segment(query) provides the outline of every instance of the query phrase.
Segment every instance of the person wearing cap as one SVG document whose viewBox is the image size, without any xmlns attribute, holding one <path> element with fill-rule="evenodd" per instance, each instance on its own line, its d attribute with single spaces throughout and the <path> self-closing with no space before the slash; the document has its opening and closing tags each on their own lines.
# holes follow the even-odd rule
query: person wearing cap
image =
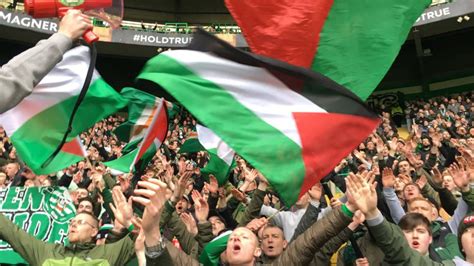
<svg viewBox="0 0 474 266">
<path fill-rule="evenodd" d="M 15 106 L 31 93 L 33 89 L 50 70 L 58 63 L 62 60 L 63 54 L 71 48 L 73 41 L 81 37 L 84 32 L 92 27 L 91 21 L 89 17 L 83 14 L 78 10 L 70 9 L 59 23 L 59 28 L 58 33 L 56 33 L 46 40 L 41 41 L 34 47 L 18 55 L 1 67 L 0 72 L 0 110 L 0 114 L 7 111 Z"/>
<path fill-rule="evenodd" d="M 461 251 L 466 259 L 466 261 L 472 265 L 474 265 L 474 213 L 466 216 L 461 222 L 458 228 L 458 241 Z"/>
</svg>

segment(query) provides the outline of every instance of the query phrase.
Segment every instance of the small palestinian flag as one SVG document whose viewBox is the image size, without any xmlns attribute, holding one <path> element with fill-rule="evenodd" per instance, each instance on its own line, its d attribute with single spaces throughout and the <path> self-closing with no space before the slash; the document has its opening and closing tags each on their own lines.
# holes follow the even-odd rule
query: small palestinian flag
<svg viewBox="0 0 474 266">
<path fill-rule="evenodd" d="M 199 30 L 188 50 L 176 50 L 162 53 L 148 61 L 138 78 L 156 83 L 185 107 L 200 121 L 266 177 L 287 205 L 291 205 L 313 185 L 327 174 L 374 130 L 380 121 L 356 95 L 333 81 L 315 72 L 279 61 L 243 52 L 207 33 Z"/>
<path fill-rule="evenodd" d="M 251 50 L 256 53 L 278 59 L 294 65 L 311 68 L 353 91 L 357 95 L 364 100 L 371 94 L 390 68 L 415 21 L 430 4 L 432 0 L 378 0 L 372 1 L 350 0 L 280 0 L 276 1 L 260 0 L 225 0 L 228 9 L 242 30 Z"/>
</svg>

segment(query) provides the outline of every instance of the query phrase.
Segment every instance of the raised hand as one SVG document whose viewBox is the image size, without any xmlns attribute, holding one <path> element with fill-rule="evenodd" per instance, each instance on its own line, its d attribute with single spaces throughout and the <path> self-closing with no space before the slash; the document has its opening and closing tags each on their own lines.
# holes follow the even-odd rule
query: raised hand
<svg viewBox="0 0 474 266">
<path fill-rule="evenodd" d="M 437 167 L 433 167 L 432 172 L 432 178 L 433 182 L 440 186 L 442 185 L 443 181 L 443 177 L 441 173 Z"/>
<path fill-rule="evenodd" d="M 251 183 L 254 182 L 258 175 L 258 171 L 255 169 L 250 170 L 246 169 L 244 171 L 245 178 L 245 182 Z"/>
<path fill-rule="evenodd" d="M 159 225 L 161 215 L 166 199 L 166 193 L 167 185 L 163 182 L 155 179 L 151 179 L 147 181 L 139 181 L 138 183 L 139 189 L 135 189 L 136 196 L 133 196 L 133 201 L 137 202 L 145 207 L 144 213 L 142 219 L 142 227 L 144 231 L 146 237 L 145 242 L 146 246 L 151 247 L 156 245 L 160 242 L 161 236 Z"/>
<path fill-rule="evenodd" d="M 189 213 L 183 212 L 180 216 L 181 219 L 185 225 L 188 232 L 189 232 L 194 236 L 196 236 L 198 233 L 198 227 L 197 229 L 196 221 Z"/>
<path fill-rule="evenodd" d="M 372 182 L 363 178 L 362 176 L 350 173 L 346 180 L 347 191 L 350 195 L 348 198 L 355 207 L 361 211 L 366 217 L 368 219 L 374 218 L 378 215 L 377 204 L 377 197 L 376 188 L 377 182 Z"/>
<path fill-rule="evenodd" d="M 449 167 L 448 172 L 453 178 L 453 180 L 456 185 L 459 189 L 464 192 L 468 192 L 470 189 L 469 185 L 470 183 L 470 177 L 468 173 L 461 167 L 458 164 L 454 163 Z"/>
<path fill-rule="evenodd" d="M 176 202 L 180 200 L 182 197 L 187 187 L 191 180 L 192 172 L 188 171 L 185 171 L 183 175 L 180 177 L 178 181 L 175 189 L 172 194 L 171 199 L 172 202 Z"/>
<path fill-rule="evenodd" d="M 209 192 L 213 195 L 216 195 L 218 191 L 219 185 L 218 187 L 218 182 L 215 176 L 211 174 L 209 176 L 209 183 L 205 182 L 205 186 Z"/>
<path fill-rule="evenodd" d="M 193 190 L 191 195 L 195 205 L 195 216 L 199 223 L 203 223 L 207 221 L 208 216 L 209 212 L 209 207 L 207 202 L 197 190 Z"/>
<path fill-rule="evenodd" d="M 245 227 L 249 229 L 254 232 L 256 232 L 261 228 L 267 224 L 268 222 L 267 218 L 263 217 L 261 218 L 256 218 L 249 222 Z"/>
<path fill-rule="evenodd" d="M 361 223 L 362 224 L 365 220 L 365 215 L 359 210 L 357 210 L 354 214 L 352 221 L 348 226 L 352 231 L 355 231 Z"/>
<path fill-rule="evenodd" d="M 421 175 L 419 179 L 416 182 L 416 183 L 419 187 L 420 188 L 422 189 L 427 183 L 427 177 L 425 175 Z"/>
<path fill-rule="evenodd" d="M 236 198 L 239 201 L 245 203 L 247 202 L 247 199 L 244 193 L 243 193 L 236 188 L 232 188 L 231 191 L 231 193 L 235 199 Z"/>
<path fill-rule="evenodd" d="M 393 188 L 395 184 L 395 177 L 391 168 L 387 168 L 387 167 L 383 169 L 382 176 L 382 181 L 383 187 L 388 188 Z"/>
<path fill-rule="evenodd" d="M 123 194 L 122 190 L 119 186 L 115 186 L 112 190 L 113 205 L 111 202 L 110 207 L 113 213 L 115 218 L 123 227 L 128 228 L 132 223 L 133 214 L 132 201 L 132 196 L 127 200 Z"/>
</svg>

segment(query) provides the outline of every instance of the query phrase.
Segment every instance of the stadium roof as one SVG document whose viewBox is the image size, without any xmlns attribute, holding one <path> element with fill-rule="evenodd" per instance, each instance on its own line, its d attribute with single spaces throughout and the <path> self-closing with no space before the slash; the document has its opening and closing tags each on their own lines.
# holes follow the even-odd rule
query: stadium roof
<svg viewBox="0 0 474 266">
<path fill-rule="evenodd" d="M 142 21 L 151 23 L 156 22 L 162 23 L 171 22 L 183 22 L 195 24 L 229 23 L 234 23 L 234 22 L 225 5 L 223 0 L 125 0 L 125 7 L 124 16 L 126 20 Z"/>
</svg>

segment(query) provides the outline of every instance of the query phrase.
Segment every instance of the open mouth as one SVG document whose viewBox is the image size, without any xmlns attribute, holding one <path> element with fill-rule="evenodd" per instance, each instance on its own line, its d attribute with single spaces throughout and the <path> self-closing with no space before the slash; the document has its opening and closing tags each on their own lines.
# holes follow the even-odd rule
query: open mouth
<svg viewBox="0 0 474 266">
<path fill-rule="evenodd" d="M 415 240 L 416 241 L 412 241 L 412 247 L 415 248 L 415 249 L 420 247 L 420 243 L 419 242 Z"/>
<path fill-rule="evenodd" d="M 233 249 L 233 253 L 239 253 L 241 249 L 241 248 L 240 244 L 234 244 L 232 251 Z"/>
</svg>

